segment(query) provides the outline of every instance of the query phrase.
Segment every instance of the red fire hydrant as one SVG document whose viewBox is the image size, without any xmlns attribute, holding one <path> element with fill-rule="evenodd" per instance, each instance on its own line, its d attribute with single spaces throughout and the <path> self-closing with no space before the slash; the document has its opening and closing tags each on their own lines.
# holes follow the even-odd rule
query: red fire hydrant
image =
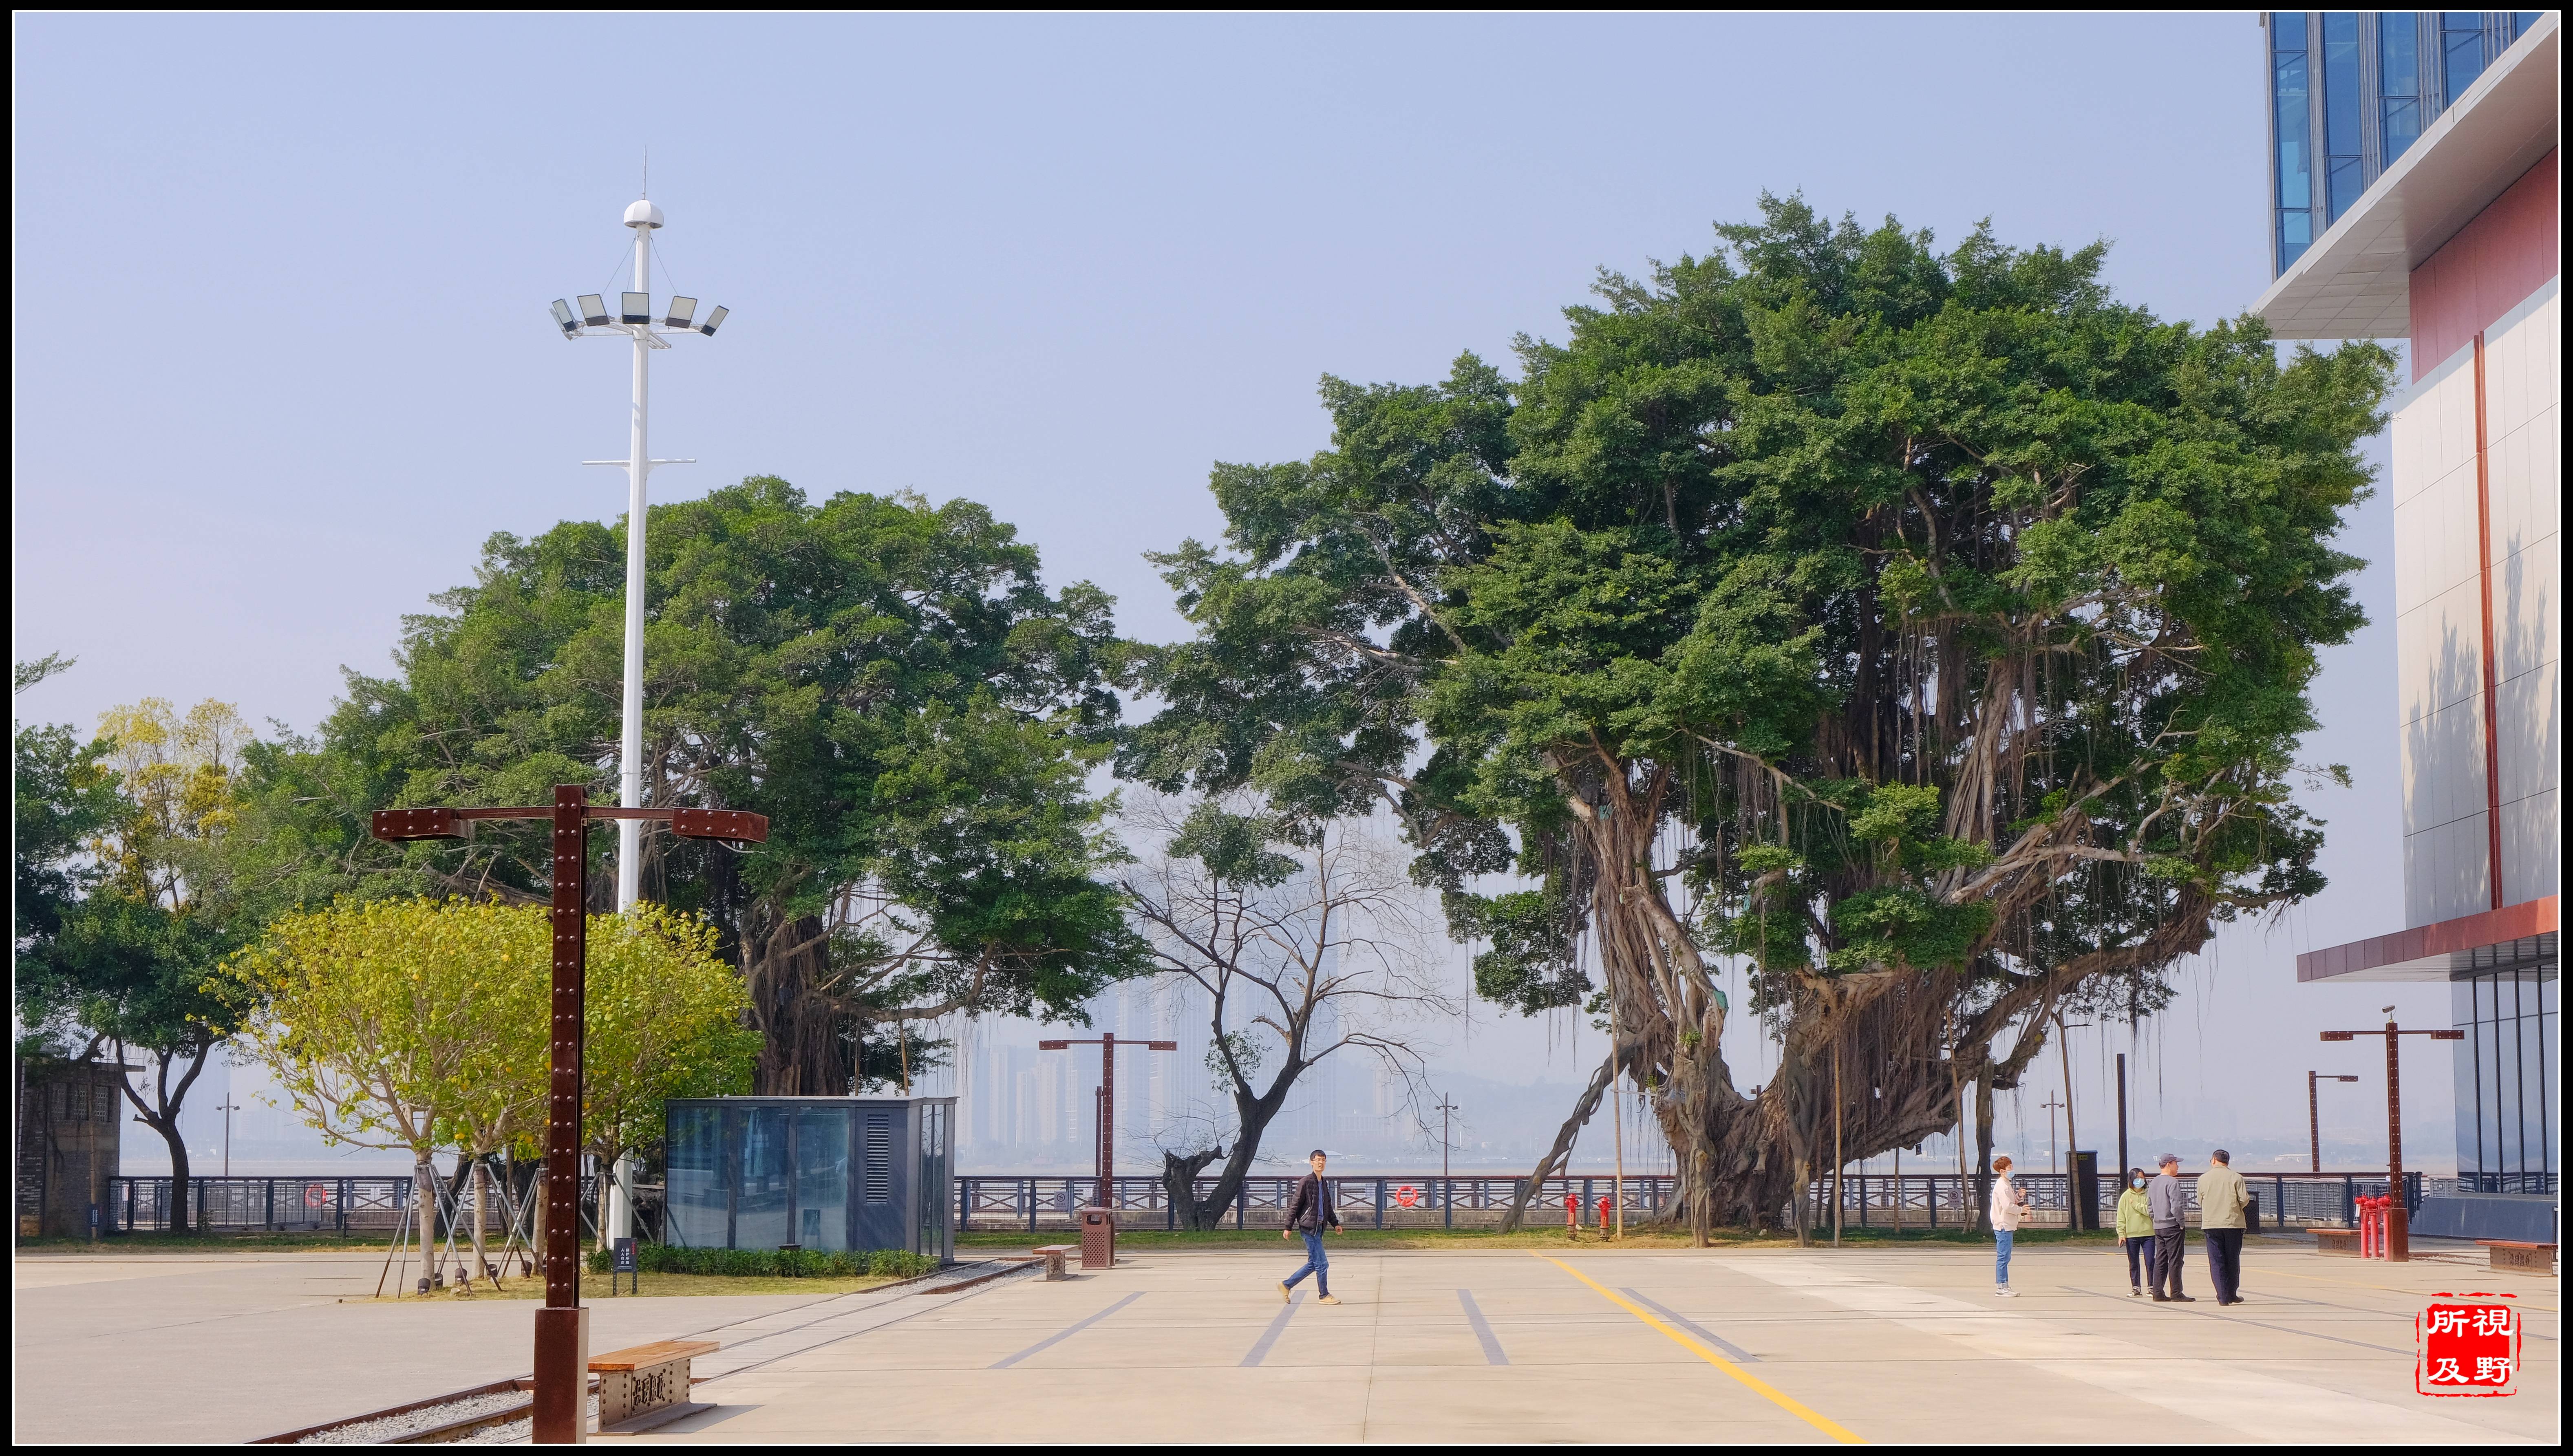
<svg viewBox="0 0 2573 1456">
<path fill-rule="evenodd" d="M 1614 1228 L 1613 1205 L 1611 1197 L 1602 1195 L 1597 1202 L 1598 1226 L 1605 1237 Z"/>
<path fill-rule="evenodd" d="M 1574 1193 L 1567 1193 L 1564 1200 L 1568 1236 L 1577 1239 L 1579 1223 L 1579 1196 Z"/>
</svg>

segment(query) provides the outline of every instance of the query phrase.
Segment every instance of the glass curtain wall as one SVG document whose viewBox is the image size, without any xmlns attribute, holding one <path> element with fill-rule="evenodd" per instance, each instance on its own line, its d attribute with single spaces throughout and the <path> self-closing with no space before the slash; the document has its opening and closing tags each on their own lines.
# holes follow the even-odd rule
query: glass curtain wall
<svg viewBox="0 0 2573 1456">
<path fill-rule="evenodd" d="M 2555 1039 L 2559 1031 L 2558 968 L 2550 966 L 2485 974 L 2451 983 L 2456 1025 L 2467 1033 L 2466 1045 L 2456 1050 L 2457 1153 L 2461 1184 L 2482 1192 L 2538 1194 L 2555 1192 L 2560 1115 L 2556 1101 L 2558 1075 Z"/>
<path fill-rule="evenodd" d="M 2320 226 L 2327 227 L 2355 203 L 2365 186 L 2358 13 L 2321 13 L 2320 18 L 2326 214 Z"/>
<path fill-rule="evenodd" d="M 2545 12 L 2270 12 L 2268 26 L 2274 267 L 2282 274 L 2400 158 Z"/>
<path fill-rule="evenodd" d="M 2315 232 L 2311 215 L 2313 178 L 2306 16 L 2302 13 L 2276 13 L 2270 26 L 2273 121 L 2275 145 L 2274 174 L 2277 268 L 2282 273 L 2310 246 Z"/>
<path fill-rule="evenodd" d="M 2381 92 L 2381 148 L 2384 162 L 2389 165 L 2401 156 L 2419 136 L 2424 122 L 2419 54 L 2419 28 L 2412 14 L 2386 14 L 2378 16 L 2378 75 Z"/>
</svg>

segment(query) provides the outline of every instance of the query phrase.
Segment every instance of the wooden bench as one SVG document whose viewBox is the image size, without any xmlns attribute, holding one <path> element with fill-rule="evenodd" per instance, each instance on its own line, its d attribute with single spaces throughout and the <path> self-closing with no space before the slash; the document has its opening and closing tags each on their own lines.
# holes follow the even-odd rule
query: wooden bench
<svg viewBox="0 0 2573 1456">
<path fill-rule="evenodd" d="M 2486 1239 L 2477 1241 L 2489 1249 L 2489 1267 L 2493 1269 L 2550 1274 L 2554 1272 L 2556 1244 L 2548 1243 Z"/>
<path fill-rule="evenodd" d="M 2359 1231 L 2355 1229 L 2316 1229 L 2315 1235 L 2318 1252 L 2356 1256 L 2360 1252 Z"/>
<path fill-rule="evenodd" d="M 1082 1250 L 1078 1244 L 1058 1244 L 1038 1247 L 1033 1251 L 1044 1259 L 1044 1278 L 1049 1281 L 1069 1279 L 1068 1258 Z"/>
<path fill-rule="evenodd" d="M 712 1406 L 688 1401 L 692 1358 L 718 1350 L 718 1341 L 665 1340 L 606 1353 L 589 1359 L 587 1370 L 597 1375 L 598 1434 L 633 1434 Z"/>
</svg>

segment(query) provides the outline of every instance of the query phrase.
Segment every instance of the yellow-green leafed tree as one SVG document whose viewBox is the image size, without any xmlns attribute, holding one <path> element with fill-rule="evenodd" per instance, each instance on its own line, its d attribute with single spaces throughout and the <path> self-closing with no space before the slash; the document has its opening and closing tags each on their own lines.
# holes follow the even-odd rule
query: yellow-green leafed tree
<svg viewBox="0 0 2573 1456">
<path fill-rule="evenodd" d="M 589 925 L 585 1010 L 585 1136 L 587 1148 L 610 1168 L 626 1150 L 661 1139 L 666 1098 L 747 1092 L 761 1044 L 760 1034 L 744 1027 L 749 1004 L 742 980 L 717 954 L 716 930 L 710 921 L 641 903 L 623 916 L 594 916 Z"/>
<path fill-rule="evenodd" d="M 407 1150 L 414 1157 L 420 1209 L 435 1209 L 433 1149 L 457 1144 L 470 1156 L 493 1150 L 542 1117 L 545 1084 L 550 938 L 545 911 L 492 903 L 422 900 L 347 902 L 279 919 L 233 965 L 262 1006 L 241 1038 L 270 1072 L 304 1119 L 337 1143 Z"/>
</svg>

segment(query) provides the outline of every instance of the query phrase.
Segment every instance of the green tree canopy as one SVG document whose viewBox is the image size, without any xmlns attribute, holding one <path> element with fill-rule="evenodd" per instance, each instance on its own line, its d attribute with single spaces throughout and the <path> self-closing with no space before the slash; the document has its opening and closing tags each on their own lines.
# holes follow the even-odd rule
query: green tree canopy
<svg viewBox="0 0 2573 1456">
<path fill-rule="evenodd" d="M 771 840 L 748 856 L 655 833 L 645 837 L 644 898 L 712 916 L 751 989 L 751 1025 L 766 1036 L 757 1082 L 764 1092 L 833 1092 L 889 1075 L 897 1054 L 889 1024 L 965 1011 L 1062 1017 L 1143 958 L 1099 869 L 1114 853 L 1087 776 L 1107 755 L 1122 657 L 1105 595 L 1083 582 L 1048 592 L 1035 550 L 980 505 L 847 493 L 815 505 L 783 480 L 757 476 L 697 500 L 653 507 L 649 537 L 644 773 L 647 803 L 749 809 L 769 816 Z M 548 847 L 542 826 L 486 826 L 471 844 L 386 848 L 365 839 L 366 810 L 416 804 L 545 804 L 557 782 L 613 793 L 622 653 L 623 529 L 568 521 L 532 539 L 493 535 L 473 583 L 437 598 L 438 611 L 409 619 L 392 678 L 352 675 L 348 695 L 313 742 L 255 758 L 252 813 L 291 854 L 302 895 L 440 892 L 537 900 L 545 893 Z"/>
<path fill-rule="evenodd" d="M 1516 383 L 1468 354 L 1439 385 L 1322 383 L 1333 441 L 1308 461 L 1215 468 L 1230 550 L 1189 542 L 1163 560 L 1198 636 L 1154 655 L 1145 679 L 1170 705 L 1126 742 L 1122 769 L 1165 788 L 1251 784 L 1317 817 L 1377 798 L 1399 810 L 1457 934 L 1478 940 L 1477 989 L 1523 1011 L 1589 1002 L 1616 1027 L 1616 1058 L 1651 1088 L 1694 1220 L 1766 1218 L 1798 1197 L 1835 1121 L 1834 1055 L 1868 1069 L 1836 1094 L 1851 1158 L 1956 1125 L 1968 1084 L 2009 1086 L 2068 997 L 2158 1006 L 2161 973 L 2226 919 L 2312 894 L 2319 831 L 2288 795 L 2316 652 L 2361 624 L 2332 535 L 2370 478 L 2354 444 L 2378 427 L 2390 360 L 2369 344 L 2282 362 L 2255 318 L 2199 330 L 2116 301 L 2098 278 L 2104 249 L 2006 248 L 1984 229 L 1942 254 L 1925 234 L 1828 222 L 1795 200 L 1764 199 L 1762 222 L 1718 229 L 1724 247 L 1632 279 L 1606 273 L 1560 345 L 1521 338 Z M 1717 1049 L 1728 1010 L 1709 963 L 1737 953 L 1782 1044 L 1781 1072 L 1753 1097 L 1736 1089 Z M 1485 895 L 1477 878 L 1508 870 L 1536 888 Z"/>
</svg>

